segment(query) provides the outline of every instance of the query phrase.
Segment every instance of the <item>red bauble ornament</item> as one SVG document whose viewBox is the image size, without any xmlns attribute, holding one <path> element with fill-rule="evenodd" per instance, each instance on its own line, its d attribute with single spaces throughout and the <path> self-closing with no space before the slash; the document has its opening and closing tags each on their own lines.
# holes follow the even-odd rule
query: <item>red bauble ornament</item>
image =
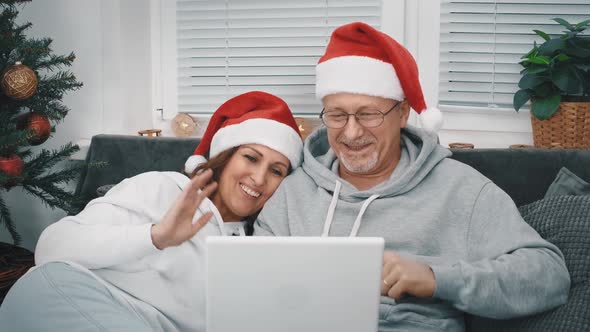
<svg viewBox="0 0 590 332">
<path fill-rule="evenodd" d="M 0 171 L 7 175 L 12 176 L 18 176 L 22 175 L 22 171 L 23 169 L 24 163 L 18 155 L 13 153 L 7 157 L 0 156 Z"/>
<path fill-rule="evenodd" d="M 28 139 L 31 145 L 37 145 L 41 144 L 46 141 L 49 137 L 51 132 L 51 125 L 47 117 L 38 113 L 32 112 L 21 115 L 17 120 L 16 125 L 17 130 L 24 130 L 28 129 L 33 131 L 34 135 Z"/>
<path fill-rule="evenodd" d="M 22 175 L 23 168 L 24 164 L 23 160 L 16 154 L 12 154 L 6 157 L 0 156 L 0 172 L 5 174 L 5 175 L 17 177 Z M 11 180 L 3 184 L 7 188 L 13 187 L 16 183 Z"/>
</svg>

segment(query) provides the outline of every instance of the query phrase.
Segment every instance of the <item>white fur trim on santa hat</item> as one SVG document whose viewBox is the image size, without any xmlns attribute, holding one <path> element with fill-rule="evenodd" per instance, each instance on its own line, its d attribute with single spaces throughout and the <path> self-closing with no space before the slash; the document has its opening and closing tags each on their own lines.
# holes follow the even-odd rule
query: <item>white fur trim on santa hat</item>
<svg viewBox="0 0 590 332">
<path fill-rule="evenodd" d="M 204 156 L 198 155 L 192 155 L 186 160 L 185 165 L 185 173 L 190 175 L 199 165 L 204 163 L 207 161 Z"/>
<path fill-rule="evenodd" d="M 236 124 L 227 126 L 222 128 L 217 131 L 212 140 L 210 148 L 210 156 L 212 157 L 221 152 L 229 148 L 246 144 L 259 144 L 264 145 L 281 153 L 289 159 L 292 168 L 296 168 L 300 165 L 302 156 L 302 139 L 292 127 L 274 120 L 259 118 L 255 118 Z"/>
<path fill-rule="evenodd" d="M 436 133 L 439 131 L 442 126 L 443 122 L 442 112 L 436 108 L 427 108 L 421 112 L 419 117 L 422 127 L 426 129 L 430 130 Z"/>
<path fill-rule="evenodd" d="M 321 99 L 327 95 L 339 93 L 354 93 L 380 97 L 397 100 L 403 100 L 405 96 L 398 77 L 392 64 L 369 57 L 361 56 L 343 56 L 330 59 L 320 63 L 316 67 L 316 98 Z"/>
</svg>

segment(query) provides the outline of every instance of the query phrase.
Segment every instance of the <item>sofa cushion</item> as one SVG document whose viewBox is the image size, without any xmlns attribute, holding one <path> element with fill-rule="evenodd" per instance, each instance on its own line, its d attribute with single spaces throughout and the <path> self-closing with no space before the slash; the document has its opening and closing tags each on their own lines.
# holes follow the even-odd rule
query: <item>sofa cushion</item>
<svg viewBox="0 0 590 332">
<path fill-rule="evenodd" d="M 109 185 L 104 185 L 97 188 L 96 191 L 97 197 L 101 197 L 105 196 L 108 191 L 113 188 L 116 184 L 107 184 Z"/>
<path fill-rule="evenodd" d="M 76 194 L 80 199 L 80 209 L 84 207 L 88 201 L 98 197 L 97 188 L 106 185 L 116 184 L 125 179 L 149 171 L 182 171 L 186 160 L 193 152 L 200 142 L 199 138 L 156 137 L 117 135 L 97 135 L 92 137 L 91 144 L 85 161 L 89 165 L 101 163 L 106 165 L 99 167 L 88 167 L 81 175 L 76 190 Z"/>
<path fill-rule="evenodd" d="M 550 186 L 545 195 L 545 198 L 553 196 L 564 195 L 590 195 L 590 183 L 588 183 L 565 167 L 562 167 L 558 173 L 555 179 Z"/>
<path fill-rule="evenodd" d="M 471 317 L 469 324 L 472 331 L 590 331 L 590 196 L 581 196 L 563 195 L 546 198 L 521 207 L 520 211 L 525 221 L 538 231 L 540 235 L 560 248 L 563 253 L 572 281 L 568 302 L 564 305 L 546 312 L 527 317 L 505 320 L 496 320 L 479 317 Z"/>
</svg>

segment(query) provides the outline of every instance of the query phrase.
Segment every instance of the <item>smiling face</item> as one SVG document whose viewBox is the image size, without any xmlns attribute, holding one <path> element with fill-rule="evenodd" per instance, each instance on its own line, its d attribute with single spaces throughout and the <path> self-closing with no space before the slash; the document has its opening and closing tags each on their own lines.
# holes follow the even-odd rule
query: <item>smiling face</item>
<svg viewBox="0 0 590 332">
<path fill-rule="evenodd" d="M 218 189 L 212 199 L 225 222 L 239 221 L 258 212 L 274 192 L 288 173 L 290 166 L 288 158 L 276 151 L 263 145 L 255 144 L 241 145 L 230 159 L 221 173 L 218 183 Z"/>
<path fill-rule="evenodd" d="M 387 172 L 399 157 L 400 149 L 400 130 L 406 126 L 409 114 L 409 107 L 405 101 L 396 106 L 397 101 L 389 99 L 358 94 L 340 93 L 324 97 L 323 102 L 325 111 L 342 111 L 352 115 L 358 112 L 372 112 L 379 111 L 384 113 L 393 108 L 388 114 L 384 116 L 383 123 L 376 127 L 372 128 L 363 127 L 353 116 L 349 116 L 347 124 L 342 128 L 336 129 L 328 128 L 328 139 L 330 145 L 338 157 L 345 172 L 353 174 L 377 174 L 383 172 Z"/>
</svg>

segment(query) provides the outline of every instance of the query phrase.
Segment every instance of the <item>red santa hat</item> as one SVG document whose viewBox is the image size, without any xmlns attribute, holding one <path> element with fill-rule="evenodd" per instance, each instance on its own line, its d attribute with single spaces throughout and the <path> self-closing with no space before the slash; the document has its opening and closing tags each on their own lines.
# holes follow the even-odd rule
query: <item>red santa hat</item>
<svg viewBox="0 0 590 332">
<path fill-rule="evenodd" d="M 301 163 L 303 142 L 297 125 L 287 104 L 281 99 L 265 92 L 253 91 L 235 97 L 227 101 L 218 108 L 212 116 L 205 132 L 193 154 L 185 163 L 185 173 L 190 174 L 200 164 L 206 162 L 205 156 L 207 152 L 210 158 L 227 149 L 245 144 L 259 144 L 264 145 L 281 153 L 288 158 L 292 168 L 298 167 Z"/>
<path fill-rule="evenodd" d="M 380 97 L 397 100 L 407 99 L 409 104 L 419 115 L 423 127 L 437 132 L 442 124 L 442 115 L 439 109 L 433 108 L 427 108 L 420 85 L 417 65 L 409 51 L 389 36 L 364 23 L 356 22 L 336 28 L 333 32 L 325 53 L 320 59 L 316 68 L 316 95 L 320 99 L 327 95 L 339 93 L 354 93 Z"/>
</svg>

